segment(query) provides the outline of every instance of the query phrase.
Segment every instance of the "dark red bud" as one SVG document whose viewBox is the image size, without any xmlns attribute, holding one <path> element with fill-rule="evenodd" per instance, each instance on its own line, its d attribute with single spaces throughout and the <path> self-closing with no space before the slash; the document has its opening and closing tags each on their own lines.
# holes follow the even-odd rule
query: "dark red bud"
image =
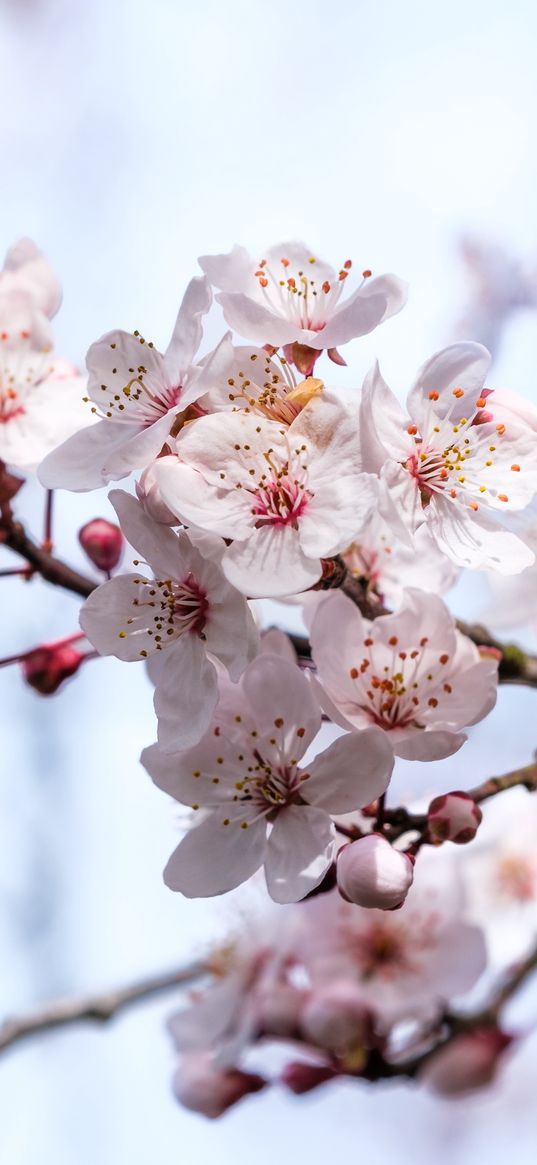
<svg viewBox="0 0 537 1165">
<path fill-rule="evenodd" d="M 27 654 L 21 661 L 24 678 L 31 687 L 42 695 L 50 695 L 55 693 L 64 681 L 76 673 L 86 656 L 75 648 L 72 644 L 44 645 Z"/>
<path fill-rule="evenodd" d="M 337 1071 L 327 1065 L 316 1065 L 297 1061 L 286 1064 L 280 1078 L 282 1083 L 297 1096 L 309 1092 L 338 1075 Z"/>
<path fill-rule="evenodd" d="M 96 518 L 85 524 L 78 533 L 79 541 L 90 560 L 99 569 L 108 573 L 113 570 L 119 561 L 123 546 L 123 536 L 118 526 L 103 518 Z"/>
</svg>

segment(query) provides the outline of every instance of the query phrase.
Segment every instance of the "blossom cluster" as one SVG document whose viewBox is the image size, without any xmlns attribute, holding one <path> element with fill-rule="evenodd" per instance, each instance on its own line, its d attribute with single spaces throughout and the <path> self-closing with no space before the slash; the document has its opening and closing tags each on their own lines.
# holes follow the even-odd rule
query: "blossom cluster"
<svg viewBox="0 0 537 1165">
<path fill-rule="evenodd" d="M 38 691 L 50 693 L 95 654 L 145 664 L 154 689 L 157 740 L 143 751 L 141 761 L 155 785 L 184 806 L 185 832 L 165 869 L 166 885 L 190 898 L 222 895 L 263 872 L 269 898 L 284 906 L 273 939 L 240 947 L 236 963 L 171 1025 L 184 1059 L 176 1090 L 185 1103 L 213 1117 L 265 1081 L 239 1064 L 239 1052 L 267 1035 L 308 1045 L 310 1060 L 286 1066 L 285 1082 L 297 1093 L 340 1074 L 358 1073 L 374 1051 L 397 1063 L 397 1024 L 436 1022 L 447 999 L 471 988 L 487 965 L 482 930 L 465 914 L 453 862 L 440 862 L 437 847 L 474 839 L 482 812 L 469 792 L 451 789 L 431 801 L 420 834 L 391 828 L 386 799 L 397 758 L 429 763 L 455 754 L 496 701 L 499 653 L 459 628 L 443 597 L 464 568 L 514 580 L 534 578 L 537 408 L 527 400 L 488 384 L 490 355 L 480 343 L 455 342 L 423 362 L 403 407 L 375 364 L 350 394 L 334 385 L 343 346 L 381 326 L 405 306 L 407 286 L 395 275 L 354 274 L 350 259 L 334 269 L 299 242 L 279 244 L 258 260 L 237 246 L 228 255 L 204 256 L 182 299 L 169 345 L 161 352 L 139 332 L 110 331 L 88 348 L 86 377 L 54 355 L 50 321 L 60 302 L 59 286 L 45 258 L 27 239 L 10 249 L 0 279 L 0 478 L 35 471 L 45 490 L 89 491 L 115 483 L 109 495 L 118 524 L 95 518 L 80 530 L 80 542 L 102 579 L 80 609 L 80 635 L 42 647 L 39 661 L 23 659 Z M 300 659 L 289 636 L 262 627 L 265 598 L 299 605 L 310 638 Z M 229 328 L 212 351 L 203 350 L 204 322 L 217 304 Z M 479 1033 L 469 1052 L 489 1062 L 501 1034 Z M 131 570 L 121 565 L 124 542 L 134 550 Z"/>
</svg>

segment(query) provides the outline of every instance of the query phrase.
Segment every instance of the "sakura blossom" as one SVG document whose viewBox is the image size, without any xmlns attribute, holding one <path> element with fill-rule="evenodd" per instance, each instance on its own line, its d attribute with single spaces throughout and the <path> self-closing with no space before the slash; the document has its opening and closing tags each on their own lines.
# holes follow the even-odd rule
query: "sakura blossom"
<svg viewBox="0 0 537 1165">
<path fill-rule="evenodd" d="M 382 485 L 380 511 L 407 541 L 424 522 L 440 550 L 459 566 L 514 575 L 533 563 L 535 555 L 519 535 L 503 527 L 510 514 L 525 508 L 537 492 L 537 465 L 534 454 L 537 431 L 537 410 L 531 403 L 505 390 L 490 390 L 483 387 L 490 363 L 490 353 L 478 343 L 460 342 L 438 352 L 423 365 L 408 396 L 406 413 L 382 377 L 377 363 L 364 382 L 361 406 L 361 436 L 365 470 L 379 473 Z"/>
<path fill-rule="evenodd" d="M 349 811 L 367 804 L 387 790 L 394 757 L 382 731 L 376 727 L 339 737 L 310 763 L 300 764 L 321 726 L 321 711 L 306 678 L 292 663 L 267 653 L 251 663 L 236 686 L 220 680 L 220 697 L 211 725 L 197 746 L 177 754 L 164 753 L 157 744 L 144 751 L 142 761 L 156 785 L 200 814 L 200 823 L 188 831 L 169 861 L 165 871 L 166 885 L 190 898 L 221 894 L 243 883 L 264 865 L 267 888 L 272 899 L 282 903 L 300 900 L 320 882 L 331 863 L 336 835 L 330 814 Z"/>
<path fill-rule="evenodd" d="M 358 539 L 342 552 L 342 557 L 352 575 L 366 582 L 368 589 L 389 605 L 400 604 L 405 587 L 419 586 L 437 594 L 443 594 L 455 584 L 461 570 L 439 549 L 431 536 L 426 525 L 419 527 L 415 534 L 413 548 L 409 547 L 399 539 L 390 524 L 376 511 L 372 515 Z"/>
<path fill-rule="evenodd" d="M 360 730 L 372 724 L 378 725 L 386 734 L 397 756 L 415 760 L 432 760 L 453 755 L 467 739 L 462 729 L 482 719 L 495 704 L 497 689 L 497 659 L 481 657 L 476 645 L 457 630 L 452 615 L 438 596 L 409 588 L 398 611 L 371 621 L 365 619 L 351 600 L 342 594 L 328 594 L 319 605 L 311 626 L 311 642 L 322 706 L 335 722 L 347 729 Z"/>
<path fill-rule="evenodd" d="M 252 413 L 287 425 L 291 424 L 305 406 L 324 391 L 324 382 L 311 374 L 300 380 L 294 372 L 292 363 L 283 355 L 276 353 L 270 355 L 262 348 L 247 346 L 233 346 L 229 333 L 220 344 L 219 354 L 220 374 L 202 402 L 208 411 L 218 411 L 224 409 Z"/>
<path fill-rule="evenodd" d="M 2 294 L 0 282 L 0 460 L 25 474 L 35 471 L 42 460 L 61 441 L 87 422 L 83 400 L 86 382 L 73 365 L 56 357 L 53 351 L 50 328 L 43 314 L 35 308 L 29 295 L 16 292 Z"/>
<path fill-rule="evenodd" d="M 366 909 L 344 901 L 339 894 L 325 894 L 303 905 L 301 923 L 297 928 L 296 952 L 308 969 L 314 989 L 325 984 L 343 983 L 358 986 L 364 1007 L 369 1008 L 386 1031 L 402 1020 L 433 1018 L 442 1009 L 445 999 L 464 994 L 474 986 L 486 968 L 486 947 L 482 929 L 467 919 L 462 883 L 454 864 L 435 854 L 421 854 L 416 864 L 414 882 L 402 907 L 395 911 Z"/>
<path fill-rule="evenodd" d="M 183 530 L 179 534 L 150 520 L 138 502 L 124 491 L 115 490 L 109 494 L 125 537 L 147 560 L 151 576 L 138 573 L 117 575 L 95 590 L 81 609 L 80 623 L 87 637 L 101 655 L 114 655 L 125 661 L 144 660 L 163 653 L 154 700 L 158 721 L 158 737 L 162 747 L 170 749 L 187 748 L 201 737 L 209 724 L 217 699 L 217 660 L 237 679 L 256 651 L 257 632 L 245 600 L 226 580 L 216 560 L 203 557 Z"/>
<path fill-rule="evenodd" d="M 338 553 L 351 542 L 370 515 L 376 499 L 376 480 L 361 471 L 360 453 L 351 413 L 338 401 L 326 395 L 310 402 L 288 427 L 251 415 L 227 413 L 203 417 L 183 429 L 176 442 L 177 460 L 164 459 L 154 466 L 154 477 L 165 505 L 183 521 L 231 540 L 221 561 L 228 580 L 249 597 L 279 596 L 307 589 L 322 577 L 322 560 Z"/>
<path fill-rule="evenodd" d="M 314 350 L 313 363 L 317 352 L 326 349 L 342 362 L 335 349 L 341 344 L 370 332 L 378 325 L 402 309 L 406 301 L 406 284 L 394 275 L 381 275 L 372 279 L 371 271 L 363 270 L 359 286 L 346 298 L 342 292 L 352 268 L 352 260 L 346 259 L 337 270 L 316 256 L 308 246 L 299 242 L 286 242 L 270 247 L 263 259 L 255 260 L 244 247 L 235 246 L 229 254 L 201 256 L 199 263 L 213 286 L 219 289 L 217 300 L 222 306 L 227 323 L 241 335 L 259 345 L 269 344 L 276 348 L 296 344 Z"/>
<path fill-rule="evenodd" d="M 173 431 L 177 431 L 189 409 L 207 389 L 213 362 L 211 357 L 199 364 L 193 363 L 202 337 L 202 318 L 211 305 L 211 293 L 207 280 L 202 277 L 191 280 L 180 307 L 170 342 L 164 356 L 137 331 L 132 334 L 122 331 L 109 332 L 91 346 L 87 354 L 88 382 L 88 400 L 93 402 L 89 416 L 95 418 L 97 423 L 76 433 L 47 457 L 40 468 L 39 476 L 44 486 L 79 491 L 91 489 L 126 476 L 135 469 L 143 469 L 158 456 Z"/>
</svg>

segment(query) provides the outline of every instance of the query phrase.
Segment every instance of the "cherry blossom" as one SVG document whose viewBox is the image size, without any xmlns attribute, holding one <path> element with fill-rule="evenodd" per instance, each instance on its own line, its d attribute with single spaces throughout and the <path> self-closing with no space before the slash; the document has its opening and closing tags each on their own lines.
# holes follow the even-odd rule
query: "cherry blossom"
<svg viewBox="0 0 537 1165">
<path fill-rule="evenodd" d="M 278 354 L 269 355 L 264 349 L 250 346 L 233 346 L 229 333 L 220 344 L 219 354 L 220 374 L 202 402 L 208 411 L 219 411 L 223 409 L 253 413 L 289 426 L 309 401 L 320 395 L 324 389 L 324 381 L 310 375 L 300 381 L 295 374 L 292 365 L 285 357 Z"/>
<path fill-rule="evenodd" d="M 175 749 L 188 747 L 200 738 L 209 724 L 217 699 L 217 676 L 214 659 L 224 665 L 237 679 L 256 649 L 256 631 L 246 602 L 227 581 L 216 561 L 203 557 L 184 531 L 177 533 L 149 519 L 139 502 L 123 491 L 114 489 L 110 495 L 124 535 L 145 557 L 153 575 L 148 577 L 139 573 L 116 576 L 95 590 L 81 609 L 80 623 L 88 639 L 102 655 L 113 655 L 128 661 L 145 659 L 163 652 L 154 700 L 158 721 L 158 736 L 162 747 Z"/>
<path fill-rule="evenodd" d="M 375 1013 L 380 1025 L 388 1028 L 401 1019 L 432 1017 L 440 1011 L 445 1001 L 472 988 L 486 967 L 486 949 L 482 929 L 467 921 L 461 882 L 455 865 L 436 854 L 422 853 L 416 864 L 414 882 L 402 907 L 396 911 L 370 910 L 346 902 L 336 893 L 325 894 L 303 904 L 301 920 L 297 922 L 296 953 L 304 960 L 314 987 L 337 982 L 359 985 L 364 1005 Z"/>
<path fill-rule="evenodd" d="M 459 568 L 442 553 L 431 536 L 425 524 L 416 531 L 413 548 L 409 547 L 399 539 L 393 529 L 377 511 L 372 515 L 358 539 L 342 553 L 342 557 L 352 575 L 366 581 L 368 588 L 389 604 L 394 606 L 400 602 L 405 587 L 419 586 L 437 594 L 442 594 L 453 586 L 459 574 Z"/>
<path fill-rule="evenodd" d="M 13 292 L 5 296 L 0 294 L 0 460 L 25 473 L 34 471 L 44 457 L 62 441 L 87 421 L 83 399 L 86 381 L 71 364 L 56 357 L 52 349 L 52 337 L 48 323 L 40 311 L 36 310 L 26 295 Z"/>
<path fill-rule="evenodd" d="M 415 760 L 433 760 L 448 756 L 457 751 L 466 739 L 461 728 L 480 721 L 495 704 L 497 689 L 497 660 L 489 658 L 482 659 L 476 646 L 456 629 L 454 619 L 440 598 L 415 589 L 408 589 L 398 612 L 369 621 L 365 619 L 352 601 L 341 593 L 326 595 L 316 611 L 311 628 L 312 653 L 317 668 L 320 697 L 324 708 L 336 723 L 347 729 L 361 729 L 372 724 L 379 725 L 387 734 L 396 755 Z"/>
<path fill-rule="evenodd" d="M 360 455 L 351 414 L 337 401 L 326 395 L 310 402 L 288 428 L 252 415 L 226 413 L 201 418 L 185 428 L 176 441 L 177 462 L 166 459 L 154 466 L 154 476 L 164 502 L 181 520 L 233 540 L 223 556 L 223 569 L 229 581 L 251 597 L 278 596 L 304 590 L 318 582 L 322 573 L 321 559 L 335 555 L 352 541 L 370 514 L 376 498 L 376 479 L 361 472 Z"/>
<path fill-rule="evenodd" d="M 321 712 L 307 680 L 297 667 L 278 657 L 264 653 L 247 668 L 238 685 L 220 680 L 220 699 L 211 725 L 198 746 L 174 756 L 155 746 L 145 750 L 141 759 L 156 784 L 181 802 L 202 811 L 200 824 L 189 830 L 168 862 L 164 878 L 169 887 L 193 898 L 221 894 L 241 884 L 264 865 L 268 892 L 276 902 L 297 901 L 320 883 L 332 859 L 336 834 L 329 814 L 358 809 L 386 791 L 394 760 L 383 733 L 376 728 L 338 738 L 311 763 L 299 764 L 321 727 Z"/>
<path fill-rule="evenodd" d="M 406 284 L 394 275 L 382 275 L 371 279 L 371 271 L 364 271 L 359 285 L 349 297 L 341 297 L 353 263 L 347 259 L 337 271 L 319 258 L 303 243 L 285 242 L 270 248 L 258 262 L 242 247 L 234 247 L 229 254 L 200 257 L 199 263 L 212 284 L 221 290 L 216 299 L 221 303 L 227 323 L 241 335 L 259 345 L 267 343 L 275 347 L 297 344 L 319 351 L 323 349 L 334 350 L 339 345 L 369 332 L 386 319 L 400 311 L 406 301 Z"/>
<path fill-rule="evenodd" d="M 210 288 L 205 278 L 195 278 L 190 282 L 180 307 L 170 343 L 163 356 L 137 332 L 112 331 L 108 333 L 90 347 L 87 357 L 89 398 L 93 403 L 90 413 L 98 420 L 95 425 L 75 434 L 44 461 L 39 474 L 41 482 L 49 488 L 63 488 L 77 491 L 91 489 L 126 476 L 134 469 L 145 468 L 161 451 L 172 431 L 180 426 L 183 414 L 206 392 L 213 363 L 210 357 L 198 365 L 193 363 L 202 335 L 202 318 L 212 304 Z"/>
<path fill-rule="evenodd" d="M 501 525 L 510 513 L 525 508 L 537 491 L 537 463 L 535 457 L 537 408 L 513 393 L 483 389 L 491 355 L 479 344 L 462 341 L 435 354 L 423 365 L 409 394 L 405 413 L 375 365 L 365 381 L 361 405 L 361 434 L 365 469 L 382 475 L 382 514 L 407 541 L 423 522 L 440 549 L 459 566 L 496 570 L 503 574 L 516 574 L 534 561 L 534 555 L 521 538 Z"/>
</svg>

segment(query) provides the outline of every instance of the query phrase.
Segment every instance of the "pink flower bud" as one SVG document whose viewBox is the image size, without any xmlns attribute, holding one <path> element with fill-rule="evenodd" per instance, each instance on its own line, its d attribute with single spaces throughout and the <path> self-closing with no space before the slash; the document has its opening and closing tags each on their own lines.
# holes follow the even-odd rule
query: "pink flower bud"
<svg viewBox="0 0 537 1165">
<path fill-rule="evenodd" d="M 266 1081 L 259 1075 L 242 1071 L 234 1068 L 223 1068 L 215 1065 L 210 1056 L 204 1053 L 196 1053 L 184 1057 L 180 1067 L 174 1078 L 174 1091 L 177 1098 L 184 1107 L 212 1119 L 216 1119 L 246 1095 L 259 1091 L 265 1087 Z"/>
<path fill-rule="evenodd" d="M 21 660 L 21 665 L 24 678 L 28 684 L 42 695 L 54 694 L 65 680 L 75 674 L 86 657 L 85 653 L 78 651 L 72 644 L 58 643 L 39 647 L 25 655 Z"/>
<path fill-rule="evenodd" d="M 340 981 L 314 991 L 304 1009 L 301 1018 L 301 1029 L 305 1038 L 319 1048 L 341 1053 L 364 1044 L 369 1028 L 369 1013 L 357 986 L 353 982 Z"/>
<path fill-rule="evenodd" d="M 422 1082 L 437 1094 L 450 1097 L 463 1096 L 486 1086 L 494 1080 L 502 1054 L 513 1041 L 513 1037 L 496 1028 L 485 1028 L 462 1034 L 451 1041 L 428 1060 L 420 1076 Z"/>
<path fill-rule="evenodd" d="M 257 1016 L 259 1027 L 263 1033 L 280 1038 L 292 1037 L 297 1031 L 299 1026 L 299 1019 L 305 997 L 303 992 L 291 985 L 283 984 L 264 989 L 257 1001 Z"/>
<path fill-rule="evenodd" d="M 85 524 L 78 533 L 79 541 L 90 560 L 97 568 L 107 573 L 113 570 L 119 561 L 123 546 L 123 536 L 118 526 L 103 518 L 96 518 Z"/>
<path fill-rule="evenodd" d="M 393 848 L 385 838 L 378 834 L 371 834 L 346 845 L 340 851 L 337 858 L 337 881 L 340 894 L 348 901 L 364 907 L 388 910 L 397 908 L 402 905 L 413 881 L 413 862 L 409 856 Z"/>
<path fill-rule="evenodd" d="M 479 807 L 467 793 L 462 791 L 455 791 L 437 797 L 430 803 L 428 811 L 428 833 L 432 841 L 439 844 L 445 841 L 451 841 L 457 844 L 466 844 L 474 838 L 482 818 L 482 813 Z"/>
<path fill-rule="evenodd" d="M 280 1079 L 285 1086 L 296 1095 L 301 1095 L 311 1091 L 336 1076 L 337 1072 L 331 1067 L 322 1065 L 316 1065 L 298 1061 L 294 1061 L 287 1064 L 282 1073 Z"/>
</svg>

